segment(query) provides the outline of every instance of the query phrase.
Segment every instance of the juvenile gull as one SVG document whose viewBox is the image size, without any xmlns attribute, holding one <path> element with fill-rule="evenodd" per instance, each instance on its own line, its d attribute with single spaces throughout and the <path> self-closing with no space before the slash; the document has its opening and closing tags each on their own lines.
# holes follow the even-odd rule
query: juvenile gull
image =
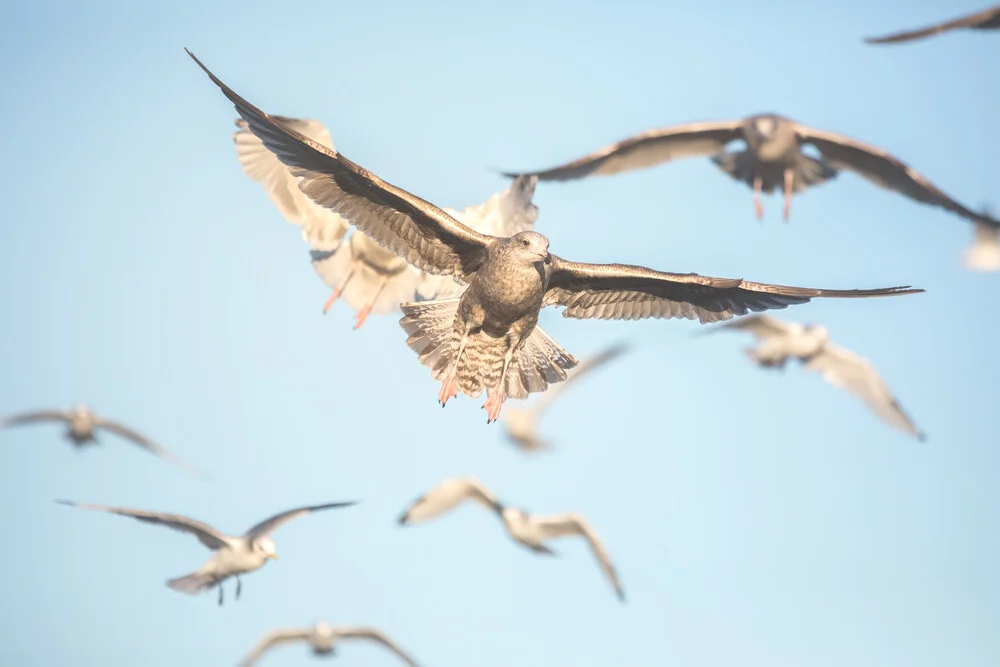
<svg viewBox="0 0 1000 667">
<path fill-rule="evenodd" d="M 239 575 L 261 569 L 268 559 L 277 559 L 275 544 L 269 535 L 276 529 L 287 522 L 315 511 L 352 506 L 358 501 L 331 503 L 302 507 L 286 511 L 271 517 L 253 526 L 241 536 L 225 535 L 208 525 L 184 516 L 116 507 L 79 503 L 59 499 L 58 503 L 80 508 L 113 513 L 192 534 L 205 546 L 216 552 L 202 567 L 192 574 L 168 580 L 166 585 L 174 590 L 192 595 L 215 586 L 219 589 L 218 604 L 223 605 L 223 593 L 222 582 L 231 577 L 235 577 L 237 582 L 235 597 L 239 599 L 242 587 Z"/>
<path fill-rule="evenodd" d="M 412 667 L 417 667 L 417 663 L 381 632 L 371 628 L 363 627 L 333 626 L 325 621 L 319 621 L 311 628 L 276 630 L 266 634 L 240 664 L 240 667 L 250 667 L 258 662 L 260 657 L 271 648 L 293 642 L 307 642 L 312 648 L 313 653 L 318 656 L 330 656 L 334 654 L 336 645 L 343 639 L 364 639 L 376 642 L 393 652 L 403 661 Z"/>
<path fill-rule="evenodd" d="M 15 414 L 0 421 L 0 428 L 43 422 L 61 422 L 69 425 L 65 435 L 78 448 L 91 444 L 97 444 L 98 440 L 95 433 L 98 429 L 108 431 L 126 439 L 161 458 L 176 465 L 191 474 L 200 476 L 200 472 L 184 461 L 143 435 L 117 422 L 99 416 L 88 406 L 81 404 L 68 411 L 53 410 L 33 411 Z"/>
<path fill-rule="evenodd" d="M 866 297 L 904 294 L 922 291 L 901 287 L 867 290 L 830 290 L 772 285 L 689 274 L 662 273 L 635 265 L 574 263 L 550 254 L 548 238 L 530 230 L 503 239 L 474 231 L 429 202 L 388 183 L 338 153 L 285 126 L 232 91 L 188 52 L 235 106 L 250 128 L 301 180 L 300 187 L 312 200 L 341 214 L 347 221 L 421 270 L 451 277 L 469 286 L 459 298 L 404 304 L 401 325 L 409 335 L 407 342 L 442 385 L 438 398 L 442 405 L 459 391 L 476 398 L 485 388 L 488 423 L 497 420 L 505 397 L 522 398 L 566 378 L 566 371 L 578 362 L 536 325 L 542 306 L 562 306 L 564 317 L 611 319 L 682 318 L 713 322 L 756 311 L 803 303 L 817 297 Z"/>
<path fill-rule="evenodd" d="M 783 368 L 789 359 L 797 359 L 806 369 L 820 373 L 826 381 L 835 387 L 844 389 L 864 401 L 878 417 L 892 427 L 923 441 L 926 437 L 916 426 L 868 360 L 830 342 L 827 329 L 822 326 L 780 321 L 768 316 L 757 315 L 720 325 L 717 330 L 734 329 L 752 334 L 761 344 L 746 351 L 749 358 L 761 368 Z"/>
<path fill-rule="evenodd" d="M 722 171 L 753 188 L 755 209 L 758 220 L 763 218 L 762 193 L 770 193 L 781 186 L 784 193 L 783 218 L 789 220 L 792 195 L 831 179 L 841 170 L 852 171 L 877 185 L 921 202 L 943 208 L 970 221 L 1000 224 L 968 209 L 944 193 L 922 175 L 881 148 L 835 133 L 809 127 L 779 115 L 767 113 L 731 120 L 690 123 L 644 132 L 596 151 L 569 163 L 533 174 L 543 181 L 580 179 L 592 175 L 608 175 L 649 167 L 680 158 L 713 155 L 712 160 Z M 726 145 L 739 139 L 745 143 L 745 150 L 725 151 Z M 804 145 L 812 145 L 820 154 L 819 159 L 803 154 Z M 511 178 L 516 173 L 504 173 Z"/>
<path fill-rule="evenodd" d="M 401 302 L 457 296 L 463 288 L 450 277 L 429 274 L 417 269 L 363 233 L 354 233 L 343 243 L 349 225 L 344 219 L 329 209 L 315 203 L 299 189 L 300 179 L 278 160 L 248 128 L 245 120 L 237 119 L 238 130 L 234 135 L 237 156 L 246 174 L 263 185 L 272 201 L 288 220 L 303 227 L 303 237 L 310 246 L 310 256 L 315 272 L 333 291 L 323 308 L 325 314 L 340 297 L 356 312 L 355 328 L 359 328 L 370 314 L 380 315 L 397 310 Z M 538 209 L 531 201 L 537 179 L 526 177 L 517 180 L 508 188 L 491 196 L 486 202 L 468 207 L 462 211 L 447 209 L 448 214 L 480 232 L 496 236 L 509 236 L 517 232 L 533 229 Z M 332 150 L 334 146 L 328 129 L 315 120 L 277 116 L 282 123 Z"/>
<path fill-rule="evenodd" d="M 509 536 L 518 543 L 541 555 L 557 555 L 543 542 L 553 539 L 571 536 L 582 536 L 587 542 L 608 581 L 621 601 L 625 601 L 625 595 L 609 557 L 597 535 L 583 517 L 576 514 L 543 515 L 531 514 L 519 509 L 502 505 L 488 488 L 473 477 L 445 479 L 425 495 L 417 499 L 398 519 L 399 524 L 406 525 L 432 519 L 453 509 L 465 501 L 471 500 L 494 511 L 501 519 Z"/>
<path fill-rule="evenodd" d="M 955 29 L 962 28 L 978 29 L 982 30 L 991 29 L 1000 29 L 1000 5 L 949 21 L 944 22 L 920 29 L 872 38 L 865 38 L 865 42 L 872 44 L 895 43 L 919 39 Z"/>
<path fill-rule="evenodd" d="M 548 391 L 528 408 L 509 407 L 504 414 L 505 435 L 519 448 L 525 452 L 534 452 L 550 449 L 550 445 L 538 435 L 537 428 L 540 418 L 555 399 L 580 377 L 625 353 L 629 349 L 623 343 L 608 348 L 594 356 L 581 362 L 577 367 L 567 373 L 567 380 Z"/>
</svg>

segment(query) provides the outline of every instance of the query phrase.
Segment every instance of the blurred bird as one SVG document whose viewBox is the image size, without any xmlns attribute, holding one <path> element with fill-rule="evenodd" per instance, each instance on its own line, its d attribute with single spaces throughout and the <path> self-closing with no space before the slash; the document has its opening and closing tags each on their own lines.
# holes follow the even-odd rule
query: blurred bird
<svg viewBox="0 0 1000 667">
<path fill-rule="evenodd" d="M 342 217 L 313 201 L 299 189 L 300 180 L 249 130 L 245 120 L 239 119 L 235 122 L 240 129 L 234 135 L 237 155 L 246 174 L 263 185 L 272 201 L 289 221 L 303 226 L 303 237 L 311 247 L 310 256 L 316 274 L 334 291 L 322 308 L 325 314 L 339 297 L 357 311 L 354 328 L 360 328 L 371 313 L 379 315 L 397 310 L 401 302 L 457 296 L 463 288 L 450 277 L 431 275 L 417 269 L 363 233 L 354 233 L 343 243 L 349 225 Z M 486 202 L 462 210 L 446 209 L 448 213 L 470 227 L 487 234 L 502 236 L 533 229 L 538 210 L 531 201 L 537 179 L 527 177 L 517 180 L 508 188 L 491 196 Z M 329 131 L 317 121 L 280 116 L 281 122 L 326 147 L 334 149 Z"/>
<path fill-rule="evenodd" d="M 167 585 L 174 590 L 192 595 L 215 586 L 219 590 L 218 605 L 223 605 L 223 593 L 222 582 L 231 577 L 235 577 L 237 582 L 235 597 L 239 599 L 242 587 L 239 576 L 259 569 L 270 559 L 277 559 L 275 543 L 269 535 L 276 529 L 287 522 L 315 511 L 353 506 L 357 501 L 332 503 L 296 508 L 273 516 L 255 525 L 241 536 L 228 536 L 208 525 L 184 516 L 60 500 L 56 503 L 80 508 L 113 513 L 192 534 L 204 545 L 216 553 L 195 573 L 167 581 Z"/>
<path fill-rule="evenodd" d="M 746 313 L 804 303 L 815 297 L 866 297 L 895 295 L 923 291 L 904 288 L 848 291 L 779 286 L 686 274 L 664 273 L 633 265 L 572 263 L 549 253 L 549 239 L 531 230 L 504 239 L 474 231 L 429 202 L 388 183 L 342 155 L 281 124 L 230 89 L 187 52 L 236 107 L 252 132 L 299 178 L 302 191 L 319 204 L 330 208 L 420 270 L 452 277 L 468 287 L 459 298 L 403 304 L 400 324 L 409 335 L 407 343 L 442 384 L 437 400 L 443 405 L 460 391 L 475 398 L 485 390 L 488 422 L 497 420 L 505 397 L 521 398 L 566 379 L 566 371 L 578 362 L 536 325 L 542 306 L 563 306 L 565 317 L 612 319 L 676 318 L 699 319 L 702 323 L 718 321 Z"/>
<path fill-rule="evenodd" d="M 865 42 L 872 44 L 895 43 L 914 40 L 934 35 L 959 28 L 966 28 L 983 30 L 992 29 L 1000 29 L 1000 5 L 953 20 L 944 22 L 920 29 L 872 38 L 865 38 Z"/>
<path fill-rule="evenodd" d="M 567 373 L 567 380 L 548 391 L 528 408 L 509 407 L 504 415 L 505 435 L 519 448 L 525 452 L 535 452 L 552 448 L 549 444 L 538 435 L 537 430 L 538 422 L 545 411 L 559 395 L 578 378 L 614 359 L 628 351 L 628 345 L 619 344 L 608 348 L 594 356 L 581 362 L 577 367 Z"/>
<path fill-rule="evenodd" d="M 618 598 L 624 602 L 625 596 L 616 572 L 599 538 L 583 517 L 575 514 L 543 515 L 528 514 L 522 510 L 502 505 L 489 490 L 474 477 L 446 479 L 426 494 L 415 501 L 398 519 L 399 525 L 407 525 L 436 517 L 455 508 L 466 500 L 471 500 L 492 510 L 501 518 L 509 536 L 517 542 L 540 555 L 556 555 L 543 541 L 570 536 L 580 536 L 585 539 L 599 563 L 605 576 L 615 591 Z"/>
<path fill-rule="evenodd" d="M 768 316 L 757 315 L 721 325 L 711 330 L 739 330 L 752 334 L 760 343 L 757 347 L 746 350 L 748 357 L 760 367 L 782 369 L 790 358 L 798 359 L 806 369 L 818 372 L 834 387 L 845 389 L 865 402 L 878 417 L 889 425 L 920 440 L 926 437 L 915 425 L 868 360 L 830 342 L 827 329 L 822 326 L 780 321 Z"/>
<path fill-rule="evenodd" d="M 984 224 L 976 224 L 974 231 L 974 243 L 965 253 L 963 259 L 964 266 L 971 270 L 985 272 L 994 272 L 1000 269 L 1000 226 Z M 991 217 L 991 213 L 988 207 L 984 207 L 983 214 Z"/>
<path fill-rule="evenodd" d="M 176 465 L 190 474 L 201 476 L 200 472 L 168 450 L 135 431 L 117 422 L 99 416 L 88 406 L 82 404 L 69 411 L 50 410 L 25 412 L 12 415 L 0 421 L 0 428 L 43 422 L 62 422 L 69 425 L 65 435 L 78 448 L 98 443 L 95 431 L 100 429 L 114 433 L 128 440 L 161 458 Z"/>
<path fill-rule="evenodd" d="M 334 654 L 335 647 L 342 639 L 365 639 L 379 643 L 394 653 L 402 660 L 412 667 L 417 667 L 416 662 L 405 653 L 382 633 L 374 629 L 361 627 L 335 627 L 324 621 L 320 621 L 310 628 L 281 630 L 272 631 L 264 636 L 240 664 L 240 667 L 250 667 L 258 662 L 260 657 L 271 648 L 287 643 L 303 641 L 309 643 L 315 656 L 329 656 Z"/>
<path fill-rule="evenodd" d="M 783 218 L 788 221 L 793 194 L 835 178 L 839 170 L 849 170 L 884 188 L 895 191 L 914 200 L 943 208 L 970 221 L 1000 224 L 966 208 L 941 191 L 921 174 L 884 150 L 843 135 L 809 127 L 775 114 L 761 114 L 739 119 L 685 124 L 645 132 L 603 148 L 569 163 L 533 174 L 543 181 L 580 179 L 592 175 L 608 175 L 649 167 L 680 158 L 713 155 L 712 160 L 722 171 L 753 188 L 755 209 L 758 220 L 763 218 L 762 193 L 770 193 L 780 186 L 784 193 Z M 745 151 L 726 151 L 725 147 L 736 139 L 745 142 Z M 821 153 L 819 159 L 806 155 L 802 149 L 808 143 Z M 517 177 L 516 173 L 504 173 L 509 177 Z"/>
</svg>

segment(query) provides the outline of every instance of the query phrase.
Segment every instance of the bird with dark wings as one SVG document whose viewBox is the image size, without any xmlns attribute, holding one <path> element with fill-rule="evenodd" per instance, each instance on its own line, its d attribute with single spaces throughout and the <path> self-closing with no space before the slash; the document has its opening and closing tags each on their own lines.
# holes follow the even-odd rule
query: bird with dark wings
<svg viewBox="0 0 1000 667">
<path fill-rule="evenodd" d="M 548 238 L 531 230 L 508 237 L 494 237 L 470 229 L 433 204 L 387 182 L 344 156 L 285 126 L 235 93 L 188 52 L 231 102 L 252 132 L 300 179 L 299 188 L 316 203 L 330 209 L 422 271 L 451 276 L 468 287 L 458 298 L 403 304 L 401 325 L 409 335 L 407 343 L 442 384 L 438 397 L 441 405 L 460 391 L 473 398 L 487 392 L 488 423 L 497 420 L 505 397 L 521 398 L 566 379 L 566 372 L 578 362 L 536 325 L 543 306 L 562 306 L 564 317 L 607 319 L 682 318 L 714 323 L 753 311 L 779 309 L 820 297 L 852 298 L 900 295 L 924 291 L 905 287 L 858 290 L 831 290 L 763 284 L 734 279 L 659 272 L 644 267 L 619 264 L 588 264 L 569 261 L 550 253 Z"/>
<path fill-rule="evenodd" d="M 877 37 L 865 38 L 865 42 L 872 44 L 879 44 L 896 43 L 915 40 L 962 28 L 984 30 L 1000 30 L 1000 5 L 955 19 L 935 24 L 924 28 Z"/>
</svg>

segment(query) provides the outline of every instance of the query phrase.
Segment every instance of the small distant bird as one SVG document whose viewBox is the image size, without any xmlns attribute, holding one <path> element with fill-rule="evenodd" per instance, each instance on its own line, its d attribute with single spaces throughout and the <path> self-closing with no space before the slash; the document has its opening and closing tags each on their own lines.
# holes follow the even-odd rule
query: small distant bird
<svg viewBox="0 0 1000 667">
<path fill-rule="evenodd" d="M 819 297 L 853 298 L 897 295 L 923 291 L 904 288 L 865 290 L 826 290 L 754 283 L 748 281 L 658 272 L 640 266 L 576 263 L 549 254 L 549 239 L 533 230 L 502 238 L 476 232 L 432 204 L 385 181 L 338 153 L 281 124 L 230 89 L 188 51 L 189 55 L 230 100 L 256 136 L 302 180 L 299 187 L 316 202 L 339 213 L 353 225 L 421 270 L 450 277 L 469 286 L 459 298 L 403 304 L 400 324 L 409 335 L 407 343 L 442 385 L 437 400 L 443 405 L 460 391 L 473 398 L 486 391 L 487 422 L 496 421 L 506 397 L 521 398 L 566 379 L 566 370 L 578 365 L 574 358 L 536 325 L 543 306 L 563 306 L 565 317 L 609 319 L 682 318 L 713 322 L 754 311 L 783 308 Z"/>
<path fill-rule="evenodd" d="M 534 452 L 550 449 L 550 445 L 537 434 L 538 422 L 545 411 L 560 394 L 575 382 L 578 378 L 616 358 L 628 351 L 628 345 L 620 344 L 608 348 L 594 356 L 581 362 L 578 366 L 567 373 L 567 380 L 549 390 L 528 408 L 508 408 L 504 415 L 505 435 L 524 452 Z"/>
<path fill-rule="evenodd" d="M 913 31 L 903 32 L 875 38 L 865 38 L 865 42 L 873 44 L 894 43 L 909 41 L 918 39 L 960 28 L 965 28 L 985 30 L 990 29 L 1000 29 L 1000 5 L 956 19 Z"/>
<path fill-rule="evenodd" d="M 920 440 L 926 437 L 916 426 L 868 360 L 830 342 L 827 329 L 819 325 L 805 325 L 793 322 L 785 322 L 766 316 L 757 315 L 721 325 L 713 330 L 739 330 L 752 334 L 761 344 L 746 351 L 749 358 L 760 367 L 783 369 L 789 359 L 797 359 L 806 369 L 818 372 L 834 387 L 845 389 L 865 402 L 878 417 L 889 425 Z"/>
<path fill-rule="evenodd" d="M 325 314 L 340 297 L 356 312 L 354 329 L 360 328 L 370 314 L 382 315 L 398 309 L 401 302 L 458 296 L 463 288 L 450 277 L 427 274 L 414 267 L 363 233 L 354 233 L 344 242 L 349 225 L 343 218 L 329 209 L 315 203 L 298 187 L 301 180 L 279 161 L 249 129 L 245 120 L 237 119 L 236 124 L 240 129 L 234 134 L 237 156 L 246 174 L 263 185 L 272 201 L 287 220 L 303 227 L 303 237 L 310 246 L 310 257 L 316 273 L 333 291 L 323 308 Z M 449 214 L 478 231 L 497 236 L 509 236 L 520 231 L 532 230 L 539 211 L 531 201 L 537 179 L 526 177 L 516 181 L 508 188 L 491 196 L 486 202 L 459 211 L 446 209 Z M 334 146 L 328 129 L 316 120 L 280 116 L 282 123 L 332 150 Z"/>
<path fill-rule="evenodd" d="M 196 469 L 173 454 L 168 450 L 135 431 L 117 422 L 99 416 L 88 406 L 81 404 L 69 411 L 50 410 L 25 412 L 12 415 L 0 421 L 0 428 L 43 422 L 62 422 L 68 425 L 66 436 L 77 448 L 99 443 L 95 433 L 99 429 L 106 430 L 126 439 L 161 458 L 176 465 L 191 474 L 201 475 Z"/>
<path fill-rule="evenodd" d="M 474 477 L 446 479 L 426 494 L 415 501 L 398 519 L 399 525 L 407 525 L 436 517 L 455 508 L 464 501 L 471 500 L 494 511 L 502 520 L 509 536 L 522 545 L 540 555 L 556 555 L 544 542 L 551 539 L 572 536 L 581 536 L 587 541 L 605 576 L 622 602 L 626 598 L 616 572 L 599 538 L 583 517 L 571 513 L 555 515 L 534 515 L 512 507 L 506 507 L 497 500 L 493 493 Z"/>
<path fill-rule="evenodd" d="M 831 179 L 841 170 L 849 170 L 884 188 L 895 191 L 914 200 L 943 208 L 970 221 L 1000 224 L 971 211 L 948 196 L 918 172 L 884 150 L 840 134 L 809 127 L 782 116 L 768 113 L 731 120 L 692 123 L 648 131 L 600 149 L 575 161 L 543 171 L 530 172 L 542 181 L 579 179 L 592 175 L 609 175 L 653 166 L 679 158 L 714 155 L 712 160 L 722 171 L 753 188 L 755 209 L 758 220 L 763 218 L 762 193 L 771 193 L 780 186 L 784 193 L 783 219 L 789 220 L 792 195 Z M 726 146 L 737 139 L 745 142 L 745 151 L 725 151 Z M 818 150 L 821 158 L 807 156 L 802 149 L 807 144 Z M 516 177 L 517 173 L 504 173 L 509 177 Z"/>
<path fill-rule="evenodd" d="M 113 513 L 192 534 L 205 546 L 216 552 L 196 573 L 168 580 L 166 585 L 179 592 L 194 595 L 212 587 L 218 587 L 218 605 L 223 605 L 223 582 L 230 577 L 235 577 L 237 582 L 235 597 L 239 599 L 242 587 L 239 576 L 260 569 L 270 559 L 277 559 L 275 544 L 270 535 L 275 529 L 292 520 L 312 512 L 355 505 L 357 501 L 331 503 L 297 508 L 273 516 L 255 525 L 241 536 L 229 536 L 204 523 L 183 516 L 139 510 L 81 503 L 59 499 L 58 503 L 79 508 Z"/>
<path fill-rule="evenodd" d="M 270 649 L 276 646 L 293 642 L 305 641 L 311 646 L 314 654 L 318 656 L 329 656 L 334 654 L 335 647 L 342 639 L 365 639 L 379 643 L 394 653 L 403 661 L 412 667 L 418 667 L 417 663 L 383 634 L 375 629 L 360 627 L 348 627 L 332 626 L 323 620 L 311 628 L 278 630 L 266 634 L 240 664 L 240 667 L 250 667 L 258 662 L 260 657 Z"/>
</svg>

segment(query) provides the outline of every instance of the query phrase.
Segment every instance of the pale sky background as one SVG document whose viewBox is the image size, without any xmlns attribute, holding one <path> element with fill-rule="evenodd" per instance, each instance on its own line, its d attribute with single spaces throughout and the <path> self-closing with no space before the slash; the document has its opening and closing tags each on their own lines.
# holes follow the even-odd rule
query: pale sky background
<svg viewBox="0 0 1000 667">
<path fill-rule="evenodd" d="M 791 224 L 780 221 L 781 197 L 767 198 L 765 223 L 754 220 L 751 193 L 701 158 L 605 179 L 538 186 L 539 226 L 559 255 L 582 261 L 639 263 L 666 270 L 820 287 L 920 286 L 927 294 L 887 300 L 813 302 L 778 316 L 827 325 L 836 341 L 870 358 L 930 438 L 921 444 L 882 425 L 859 402 L 792 366 L 783 376 L 755 370 L 741 355 L 749 341 L 735 334 L 698 338 L 699 325 L 688 321 L 582 322 L 543 312 L 542 325 L 579 358 L 621 339 L 636 346 L 628 356 L 568 393 L 543 426 L 558 450 L 530 459 L 509 447 L 472 398 L 437 407 L 438 386 L 407 347 L 395 315 L 372 319 L 358 332 L 344 303 L 321 315 L 328 289 L 315 277 L 302 239 L 239 168 L 232 144 L 234 109 L 182 51 L 186 45 L 233 88 L 269 112 L 320 119 L 343 153 L 384 178 L 442 206 L 466 207 L 507 185 L 491 168 L 542 169 L 654 126 L 772 111 L 886 147 L 969 207 L 1000 200 L 998 170 L 1000 34 L 960 32 L 904 46 L 868 47 L 860 39 L 980 10 L 985 0 L 860 2 L 424 2 L 180 2 L 163 3 L 5 3 L 0 10 L 0 114 L 0 313 L 0 412 L 88 403 L 145 432 L 210 473 L 215 482 L 199 482 L 110 435 L 101 447 L 74 452 L 55 425 L 0 431 L 0 664 L 22 667 L 201 666 L 234 664 L 270 627 L 307 625 L 317 619 L 381 627 L 425 667 L 672 665 L 718 667 L 981 667 L 1000 665 L 1000 452 L 995 434 L 1000 367 L 996 354 L 1000 276 L 969 273 L 959 265 L 972 228 L 955 216 L 884 191 L 849 173 L 794 200 Z M 272 513 L 302 504 L 358 498 L 360 506 L 300 519 L 275 533 L 281 559 L 244 578 L 243 600 L 218 608 L 214 593 L 192 598 L 166 589 L 164 580 L 195 570 L 210 554 L 191 537 L 127 519 L 57 506 L 56 497 L 181 513 L 236 533 Z M 581 542 L 558 543 L 559 559 L 540 559 L 507 540 L 499 523 L 474 506 L 420 527 L 398 528 L 394 519 L 409 502 L 446 476 L 475 473 L 509 503 L 542 512 L 581 511 L 604 539 L 630 597 L 619 605 Z M 337 664 L 382 667 L 396 662 L 376 646 L 344 645 Z M 310 665 L 305 647 L 288 647 L 261 664 Z"/>
</svg>

